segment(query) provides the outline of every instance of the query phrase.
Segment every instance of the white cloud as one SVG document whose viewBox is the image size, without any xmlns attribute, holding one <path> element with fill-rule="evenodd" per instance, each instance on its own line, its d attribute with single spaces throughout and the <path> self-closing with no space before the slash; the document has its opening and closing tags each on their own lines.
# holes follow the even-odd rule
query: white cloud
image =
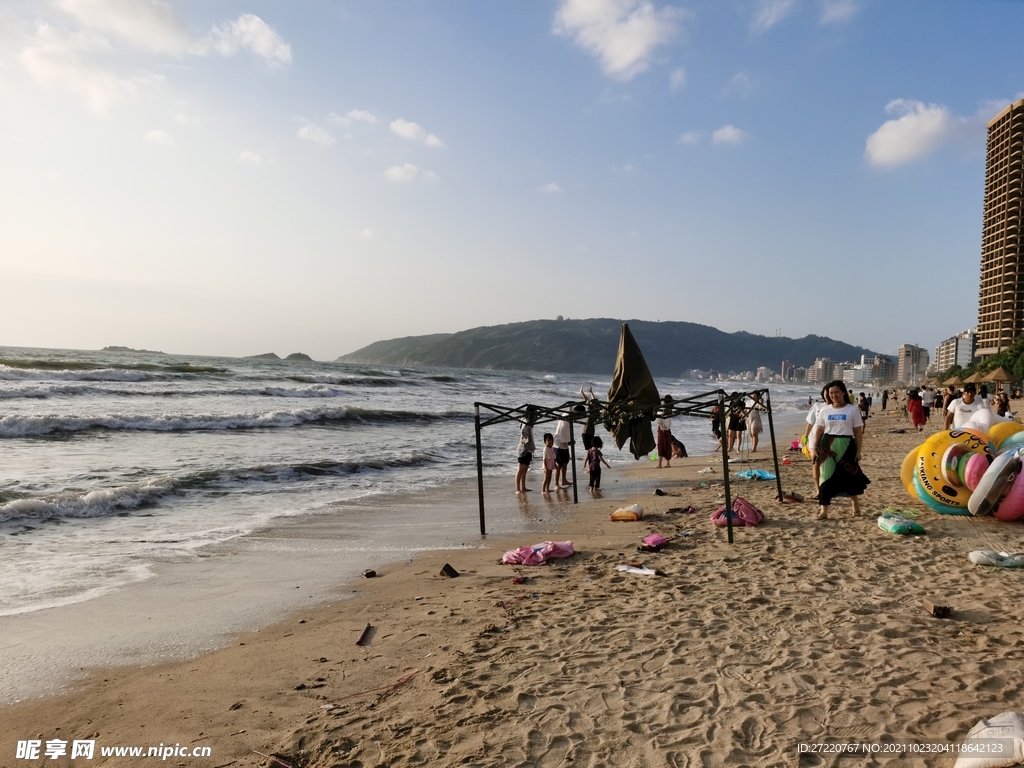
<svg viewBox="0 0 1024 768">
<path fill-rule="evenodd" d="M 185 126 L 193 126 L 200 125 L 203 121 L 202 115 L 190 115 L 183 113 L 179 113 L 175 115 L 175 121 L 178 125 Z"/>
<path fill-rule="evenodd" d="M 753 84 L 751 78 L 743 72 L 739 72 L 731 78 L 729 82 L 723 87 L 722 91 L 723 95 L 739 98 L 745 98 L 753 92 Z"/>
<path fill-rule="evenodd" d="M 39 86 L 64 88 L 80 95 L 94 112 L 104 114 L 114 105 L 136 97 L 143 90 L 162 83 L 162 76 L 147 73 L 130 76 L 121 76 L 98 66 L 89 59 L 93 53 L 110 51 L 108 39 L 92 31 L 66 32 L 40 22 L 30 41 L 17 57 Z"/>
<path fill-rule="evenodd" d="M 240 50 L 248 50 L 263 59 L 268 65 L 279 66 L 292 63 L 291 47 L 276 32 L 259 17 L 252 14 L 241 14 L 236 20 L 214 27 L 209 38 L 201 43 L 198 49 L 202 50 L 203 46 L 208 44 L 214 50 L 224 56 L 231 56 Z"/>
<path fill-rule="evenodd" d="M 429 133 L 421 126 L 416 123 L 399 118 L 390 123 L 390 129 L 392 133 L 404 139 L 418 143 L 422 143 L 426 146 L 434 148 L 442 148 L 446 145 L 434 134 Z"/>
<path fill-rule="evenodd" d="M 416 165 L 409 163 L 392 166 L 385 170 L 383 174 L 384 178 L 389 181 L 395 183 L 407 183 L 416 179 L 420 174 L 420 170 Z"/>
<path fill-rule="evenodd" d="M 374 235 L 374 231 L 369 228 L 364 228 L 359 234 L 360 239 L 369 240 L 373 239 Z"/>
<path fill-rule="evenodd" d="M 683 88 L 686 83 L 686 73 L 684 68 L 678 68 L 671 73 L 669 79 L 669 87 L 671 91 L 677 91 Z"/>
<path fill-rule="evenodd" d="M 866 140 L 865 157 L 872 166 L 889 167 L 905 164 L 929 155 L 943 145 L 957 138 L 967 130 L 970 119 L 955 115 L 946 107 L 913 100 L 899 99 L 890 102 L 886 107 L 886 112 L 900 116 L 886 122 Z"/>
<path fill-rule="evenodd" d="M 714 131 L 712 135 L 712 141 L 716 144 L 738 144 L 745 140 L 746 134 L 739 129 L 731 125 L 726 125 Z"/>
<path fill-rule="evenodd" d="M 203 56 L 213 51 L 229 56 L 240 50 L 249 50 L 272 66 L 290 63 L 291 48 L 259 17 L 247 13 L 213 28 L 209 36 L 200 39 L 191 36 L 185 24 L 166 0 L 55 0 L 57 6 L 81 25 L 78 29 L 61 30 L 40 21 L 18 58 L 39 86 L 64 88 L 82 96 L 93 111 L 103 114 L 113 105 L 135 98 L 143 88 L 163 82 L 164 77 L 146 72 L 124 73 L 100 66 L 95 60 L 103 54 L 120 53 L 125 46 L 160 56 Z"/>
<path fill-rule="evenodd" d="M 632 173 L 635 169 L 634 165 L 628 163 L 621 166 L 614 166 L 611 170 L 622 173 Z"/>
<path fill-rule="evenodd" d="M 139 49 L 161 54 L 181 55 L 189 45 L 189 36 L 187 28 L 170 6 L 161 0 L 59 0 L 57 5 L 84 25 L 93 30 L 113 35 Z"/>
<path fill-rule="evenodd" d="M 347 113 L 346 117 L 351 120 L 365 122 L 370 124 L 374 124 L 378 122 L 378 118 L 371 112 L 363 110 L 353 109 Z"/>
<path fill-rule="evenodd" d="M 687 131 L 678 136 L 678 143 L 686 145 L 692 145 L 698 143 L 701 139 L 701 134 L 697 131 Z"/>
<path fill-rule="evenodd" d="M 159 146 L 171 146 L 175 144 L 173 136 L 166 132 L 161 130 L 151 130 L 145 134 L 145 139 L 148 143 Z"/>
<path fill-rule="evenodd" d="M 335 140 L 331 133 L 322 127 L 314 123 L 308 123 L 299 128 L 297 135 L 300 139 L 327 146 L 335 144 Z"/>
<path fill-rule="evenodd" d="M 657 10 L 649 0 L 562 0 L 553 23 L 553 33 L 571 38 L 582 48 L 598 58 L 605 74 L 616 79 L 629 80 L 649 68 L 651 57 L 656 48 L 673 40 L 679 32 L 679 25 L 688 18 L 687 11 L 670 5 Z"/>
<path fill-rule="evenodd" d="M 854 17 L 860 10 L 858 0 L 821 0 L 822 9 L 821 20 L 821 24 L 834 24 L 846 22 Z"/>
<path fill-rule="evenodd" d="M 751 32 L 756 33 L 765 32 L 776 25 L 792 12 L 795 7 L 795 0 L 758 0 L 751 23 Z"/>
<path fill-rule="evenodd" d="M 262 156 L 258 153 L 254 151 L 245 151 L 239 152 L 238 161 L 249 164 L 262 164 Z"/>
<path fill-rule="evenodd" d="M 541 185 L 536 188 L 538 193 L 552 195 L 559 195 L 564 193 L 564 189 L 558 183 L 550 182 L 545 184 Z"/>
</svg>

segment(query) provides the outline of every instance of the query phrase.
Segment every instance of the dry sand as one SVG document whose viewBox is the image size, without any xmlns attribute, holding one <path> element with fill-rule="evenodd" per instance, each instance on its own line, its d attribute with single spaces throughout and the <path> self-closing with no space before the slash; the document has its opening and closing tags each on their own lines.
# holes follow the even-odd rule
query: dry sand
<svg viewBox="0 0 1024 768">
<path fill-rule="evenodd" d="M 503 550 L 534 541 L 486 539 L 487 548 L 432 553 L 338 589 L 349 598 L 237 638 L 231 646 L 178 665 L 102 669 L 68 693 L 0 709 L 0 766 L 73 764 L 67 760 L 14 760 L 17 739 L 91 739 L 104 746 L 210 746 L 210 758 L 167 758 L 166 765 L 345 768 L 406 765 L 615 766 L 952 765 L 952 757 L 797 757 L 798 742 L 904 740 L 921 744 L 959 740 L 979 718 L 1024 707 L 1022 572 L 974 567 L 965 556 L 972 549 L 1024 550 L 1024 525 L 935 515 L 910 499 L 898 482 L 899 463 L 922 435 L 887 433 L 908 425 L 891 415 L 869 421 L 864 466 L 871 481 L 860 518 L 851 519 L 844 503 L 834 506 L 834 519 L 817 523 L 814 503 L 779 505 L 774 483 L 737 481 L 732 489 L 762 509 L 768 520 L 756 529 L 737 529 L 734 544 L 708 521 L 723 488 L 694 486 L 720 478 L 721 464 L 710 457 L 693 458 L 666 470 L 638 464 L 638 480 L 605 470 L 605 482 L 635 483 L 646 515 L 640 523 L 611 523 L 608 515 L 619 503 L 587 500 L 552 538 L 572 540 L 578 554 L 545 567 L 519 568 L 498 564 Z M 888 504 L 920 511 L 927 536 L 899 537 L 878 530 L 875 515 Z M 781 468 L 784 488 L 812 495 L 809 461 L 783 451 L 793 464 Z M 661 553 L 637 553 L 640 538 L 655 530 L 673 540 Z M 615 565 L 640 560 L 666 574 L 648 577 L 616 572 Z M 147 765 L 158 761 L 98 756 L 74 765 Z M 921 608 L 924 598 L 955 608 L 952 618 L 935 619 Z M 462 574 L 451 580 L 438 575 L 446 561 Z M 367 646 L 355 645 L 366 623 L 373 626 Z M 764 449 L 749 466 L 768 468 Z M 668 511 L 693 504 L 697 515 Z M 655 485 L 673 495 L 653 496 Z"/>
</svg>

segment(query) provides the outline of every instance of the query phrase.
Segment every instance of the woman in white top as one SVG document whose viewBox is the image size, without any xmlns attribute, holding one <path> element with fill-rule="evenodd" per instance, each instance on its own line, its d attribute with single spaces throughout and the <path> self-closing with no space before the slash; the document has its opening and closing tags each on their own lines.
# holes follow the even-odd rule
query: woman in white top
<svg viewBox="0 0 1024 768">
<path fill-rule="evenodd" d="M 818 469 L 819 493 L 819 510 L 818 519 L 827 519 L 831 499 L 839 495 L 849 495 L 852 499 L 852 512 L 855 517 L 859 514 L 859 499 L 870 482 L 861 469 L 860 465 L 863 437 L 863 421 L 858 408 L 851 403 L 845 383 L 838 380 L 829 383 L 827 391 L 829 402 L 818 414 L 810 442 L 812 459 Z"/>
</svg>

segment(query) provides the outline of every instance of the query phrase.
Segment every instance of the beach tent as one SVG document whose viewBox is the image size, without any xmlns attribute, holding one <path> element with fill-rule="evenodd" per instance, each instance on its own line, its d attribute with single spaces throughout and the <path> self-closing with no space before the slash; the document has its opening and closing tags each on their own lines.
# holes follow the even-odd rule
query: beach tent
<svg viewBox="0 0 1024 768">
<path fill-rule="evenodd" d="M 962 379 L 958 376 L 954 376 L 941 383 L 944 386 L 955 386 L 959 387 L 964 383 Z"/>
<path fill-rule="evenodd" d="M 661 403 L 659 392 L 641 351 L 626 323 L 622 324 L 619 349 L 604 411 L 604 424 L 620 451 L 628 438 L 631 452 L 636 460 L 647 455 L 657 447 L 651 425 L 654 413 Z"/>
</svg>

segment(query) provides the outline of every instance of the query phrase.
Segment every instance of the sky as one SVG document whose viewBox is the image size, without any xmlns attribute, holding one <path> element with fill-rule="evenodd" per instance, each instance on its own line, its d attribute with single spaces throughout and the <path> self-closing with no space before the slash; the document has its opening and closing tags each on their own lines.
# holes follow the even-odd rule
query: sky
<svg viewBox="0 0 1024 768">
<path fill-rule="evenodd" d="M 1024 2 L 1015 0 L 382 0 L 4 0 L 0 13 L 0 345 L 92 349 L 113 345 L 214 356 L 304 352 L 326 361 L 377 340 L 561 316 L 698 322 L 723 330 L 796 337 L 817 333 L 888 354 L 907 342 L 928 348 L 976 324 L 987 120 L 1024 94 Z"/>
</svg>

